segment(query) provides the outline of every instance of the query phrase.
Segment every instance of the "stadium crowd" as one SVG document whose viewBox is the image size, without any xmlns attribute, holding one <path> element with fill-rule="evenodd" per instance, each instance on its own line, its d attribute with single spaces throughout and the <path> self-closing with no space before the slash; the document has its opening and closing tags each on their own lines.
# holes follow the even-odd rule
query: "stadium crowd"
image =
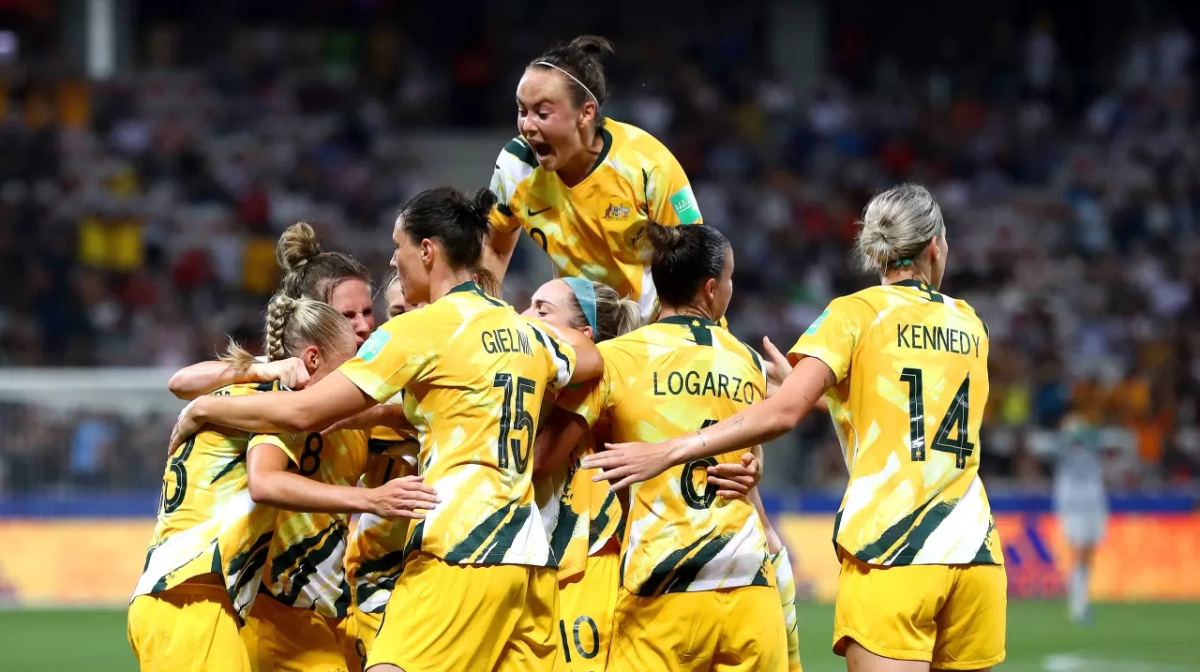
<svg viewBox="0 0 1200 672">
<path fill-rule="evenodd" d="M 1085 87 L 1058 61 L 1053 24 L 1041 21 L 1024 33 L 1013 29 L 937 64 L 915 67 L 900 56 L 864 66 L 852 33 L 837 36 L 831 76 L 815 91 L 797 92 L 771 66 L 758 41 L 735 25 L 724 38 L 676 49 L 616 34 L 615 96 L 605 113 L 664 137 L 692 180 L 705 220 L 729 234 L 739 255 L 731 327 L 751 345 L 767 334 L 782 347 L 792 343 L 830 298 L 871 282 L 851 270 L 847 253 L 861 207 L 873 192 L 902 180 L 931 185 L 953 226 L 951 271 L 943 287 L 975 305 L 991 329 L 993 380 L 982 469 L 991 483 L 1044 487 L 1058 424 L 1070 413 L 1107 428 L 1110 476 L 1117 486 L 1195 485 L 1200 471 L 1200 145 L 1194 36 L 1180 23 L 1161 23 L 1132 34 L 1096 83 Z M 529 53 L 518 44 L 469 43 L 448 58 L 421 50 L 398 29 L 377 29 L 359 44 L 337 29 L 293 34 L 277 29 L 245 30 L 231 46 L 199 61 L 172 27 L 148 33 L 140 73 L 93 85 L 10 62 L 0 80 L 0 366 L 180 366 L 212 356 L 227 333 L 255 348 L 261 307 L 278 279 L 272 251 L 280 230 L 300 218 L 317 225 L 329 249 L 350 249 L 384 281 L 395 206 L 426 185 L 420 165 L 405 151 L 404 134 L 435 126 L 499 126 L 512 124 L 511 90 Z M 0 428 L 15 441 L 0 443 L 0 492 L 52 486 L 152 487 L 158 479 L 169 417 L 67 416 L 25 405 L 0 404 Z M 793 480 L 810 485 L 844 484 L 845 467 L 826 418 L 810 418 L 799 430 L 808 468 Z M 510 290 L 507 300 L 521 306 L 529 297 Z"/>
</svg>

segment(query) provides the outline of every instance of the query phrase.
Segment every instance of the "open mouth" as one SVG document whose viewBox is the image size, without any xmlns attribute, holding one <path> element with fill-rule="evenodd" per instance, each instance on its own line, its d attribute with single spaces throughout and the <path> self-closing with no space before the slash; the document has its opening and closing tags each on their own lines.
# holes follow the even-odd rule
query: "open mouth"
<svg viewBox="0 0 1200 672">
<path fill-rule="evenodd" d="M 552 154 L 553 150 L 552 146 L 550 144 L 543 142 L 535 142 L 530 145 L 538 159 L 544 159 L 548 157 Z"/>
</svg>

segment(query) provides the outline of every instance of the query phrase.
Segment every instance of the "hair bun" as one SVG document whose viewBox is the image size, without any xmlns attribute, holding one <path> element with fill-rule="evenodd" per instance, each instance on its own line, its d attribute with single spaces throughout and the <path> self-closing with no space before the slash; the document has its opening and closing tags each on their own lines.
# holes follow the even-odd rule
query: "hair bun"
<svg viewBox="0 0 1200 672">
<path fill-rule="evenodd" d="M 605 37 L 592 35 L 584 35 L 575 38 L 568 44 L 568 48 L 582 52 L 588 57 L 600 61 L 615 53 L 615 48 L 612 42 Z"/>
<path fill-rule="evenodd" d="M 277 263 L 285 275 L 293 273 L 303 268 L 311 261 L 324 252 L 313 226 L 302 220 L 289 227 L 280 237 L 277 244 L 275 254 Z"/>
</svg>

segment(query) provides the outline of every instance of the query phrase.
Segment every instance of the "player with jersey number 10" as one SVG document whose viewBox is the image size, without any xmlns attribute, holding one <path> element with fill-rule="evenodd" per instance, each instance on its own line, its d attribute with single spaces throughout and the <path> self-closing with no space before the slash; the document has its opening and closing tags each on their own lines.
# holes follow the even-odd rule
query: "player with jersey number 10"
<svg viewBox="0 0 1200 672">
<path fill-rule="evenodd" d="M 786 672 L 789 668 L 786 636 L 765 529 L 753 501 L 718 498 L 718 486 L 709 479 L 709 470 L 716 465 L 740 463 L 750 445 L 686 463 L 630 488 L 618 593 L 608 664 L 609 672 L 640 672 L 644 670 Z M 717 324 L 732 298 L 733 251 L 725 237 L 710 227 L 666 227 L 650 224 L 649 235 L 655 249 L 651 266 L 663 306 L 657 322 L 600 344 L 606 368 L 600 381 L 566 391 L 555 401 L 561 410 L 579 418 L 570 425 L 552 419 L 550 429 L 579 435 L 598 424 L 607 425 L 616 441 L 657 441 L 714 423 L 739 411 L 766 395 L 766 371 L 759 354 Z"/>
<path fill-rule="evenodd" d="M 792 429 L 824 394 L 841 440 L 851 478 L 835 521 L 834 540 L 842 565 L 835 610 L 834 652 L 846 656 L 850 672 L 935 669 L 987 670 L 1005 659 L 1007 584 L 1000 541 L 979 473 L 981 423 L 988 396 L 989 337 L 986 327 L 969 303 L 939 293 L 949 250 L 941 209 L 926 188 L 905 184 L 876 195 L 866 206 L 856 246 L 863 268 L 879 273 L 881 285 L 833 300 L 788 353 L 795 367 L 775 395 L 707 428 L 662 442 L 613 444 L 584 461 L 617 488 L 655 477 L 671 466 L 766 442 Z"/>
<path fill-rule="evenodd" d="M 175 433 L 188 432 L 207 422 L 253 431 L 314 432 L 404 394 L 405 415 L 418 431 L 421 444 L 418 459 L 425 485 L 435 490 L 441 502 L 409 530 L 404 571 L 396 582 L 375 641 L 367 650 L 366 667 L 375 671 L 451 669 L 467 671 L 522 670 L 534 665 L 553 666 L 556 646 L 554 608 L 557 584 L 548 542 L 535 502 L 531 474 L 533 432 L 546 394 L 599 375 L 604 367 L 594 344 L 581 333 L 536 326 L 506 304 L 485 294 L 474 281 L 495 196 L 483 189 L 472 199 L 451 188 L 420 192 L 402 207 L 393 232 L 394 262 L 408 302 L 427 306 L 391 319 L 368 339 L 356 356 L 316 384 L 296 392 L 254 395 L 255 399 L 200 399 L 182 415 Z"/>
<path fill-rule="evenodd" d="M 499 199 L 491 218 L 490 250 L 484 264 L 496 277 L 502 279 L 523 228 L 549 256 L 560 276 L 580 276 L 609 285 L 620 295 L 638 301 L 644 319 L 652 318 L 656 296 L 648 267 L 649 251 L 643 235 L 649 220 L 668 226 L 703 222 L 688 179 L 678 161 L 661 142 L 642 129 L 604 117 L 603 107 L 609 92 L 601 58 L 613 53 L 613 44 L 603 37 L 583 36 L 550 49 L 529 63 L 516 89 L 519 136 L 507 143 L 497 158 L 490 186 Z"/>
</svg>

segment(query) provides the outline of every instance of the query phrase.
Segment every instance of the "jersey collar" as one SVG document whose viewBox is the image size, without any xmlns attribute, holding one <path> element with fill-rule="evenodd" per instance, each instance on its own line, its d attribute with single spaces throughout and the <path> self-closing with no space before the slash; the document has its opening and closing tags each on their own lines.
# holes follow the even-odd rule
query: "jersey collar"
<svg viewBox="0 0 1200 672">
<path fill-rule="evenodd" d="M 663 323 L 680 325 L 692 327 L 720 327 L 717 323 L 704 317 L 685 315 L 674 315 L 658 320 L 659 323 Z"/>
<path fill-rule="evenodd" d="M 925 292 L 931 292 L 935 290 L 927 283 L 923 281 L 909 278 L 898 281 L 897 282 L 889 283 L 892 286 L 902 286 L 915 288 Z"/>
<path fill-rule="evenodd" d="M 469 280 L 454 287 L 447 293 L 450 294 L 460 292 L 471 292 L 482 296 L 484 293 L 481 287 L 473 280 Z"/>
<path fill-rule="evenodd" d="M 584 179 L 592 174 L 604 161 L 610 152 L 613 141 L 611 133 L 605 128 L 601 126 L 598 131 L 603 139 L 603 146 L 594 163 L 588 172 Z"/>
</svg>

